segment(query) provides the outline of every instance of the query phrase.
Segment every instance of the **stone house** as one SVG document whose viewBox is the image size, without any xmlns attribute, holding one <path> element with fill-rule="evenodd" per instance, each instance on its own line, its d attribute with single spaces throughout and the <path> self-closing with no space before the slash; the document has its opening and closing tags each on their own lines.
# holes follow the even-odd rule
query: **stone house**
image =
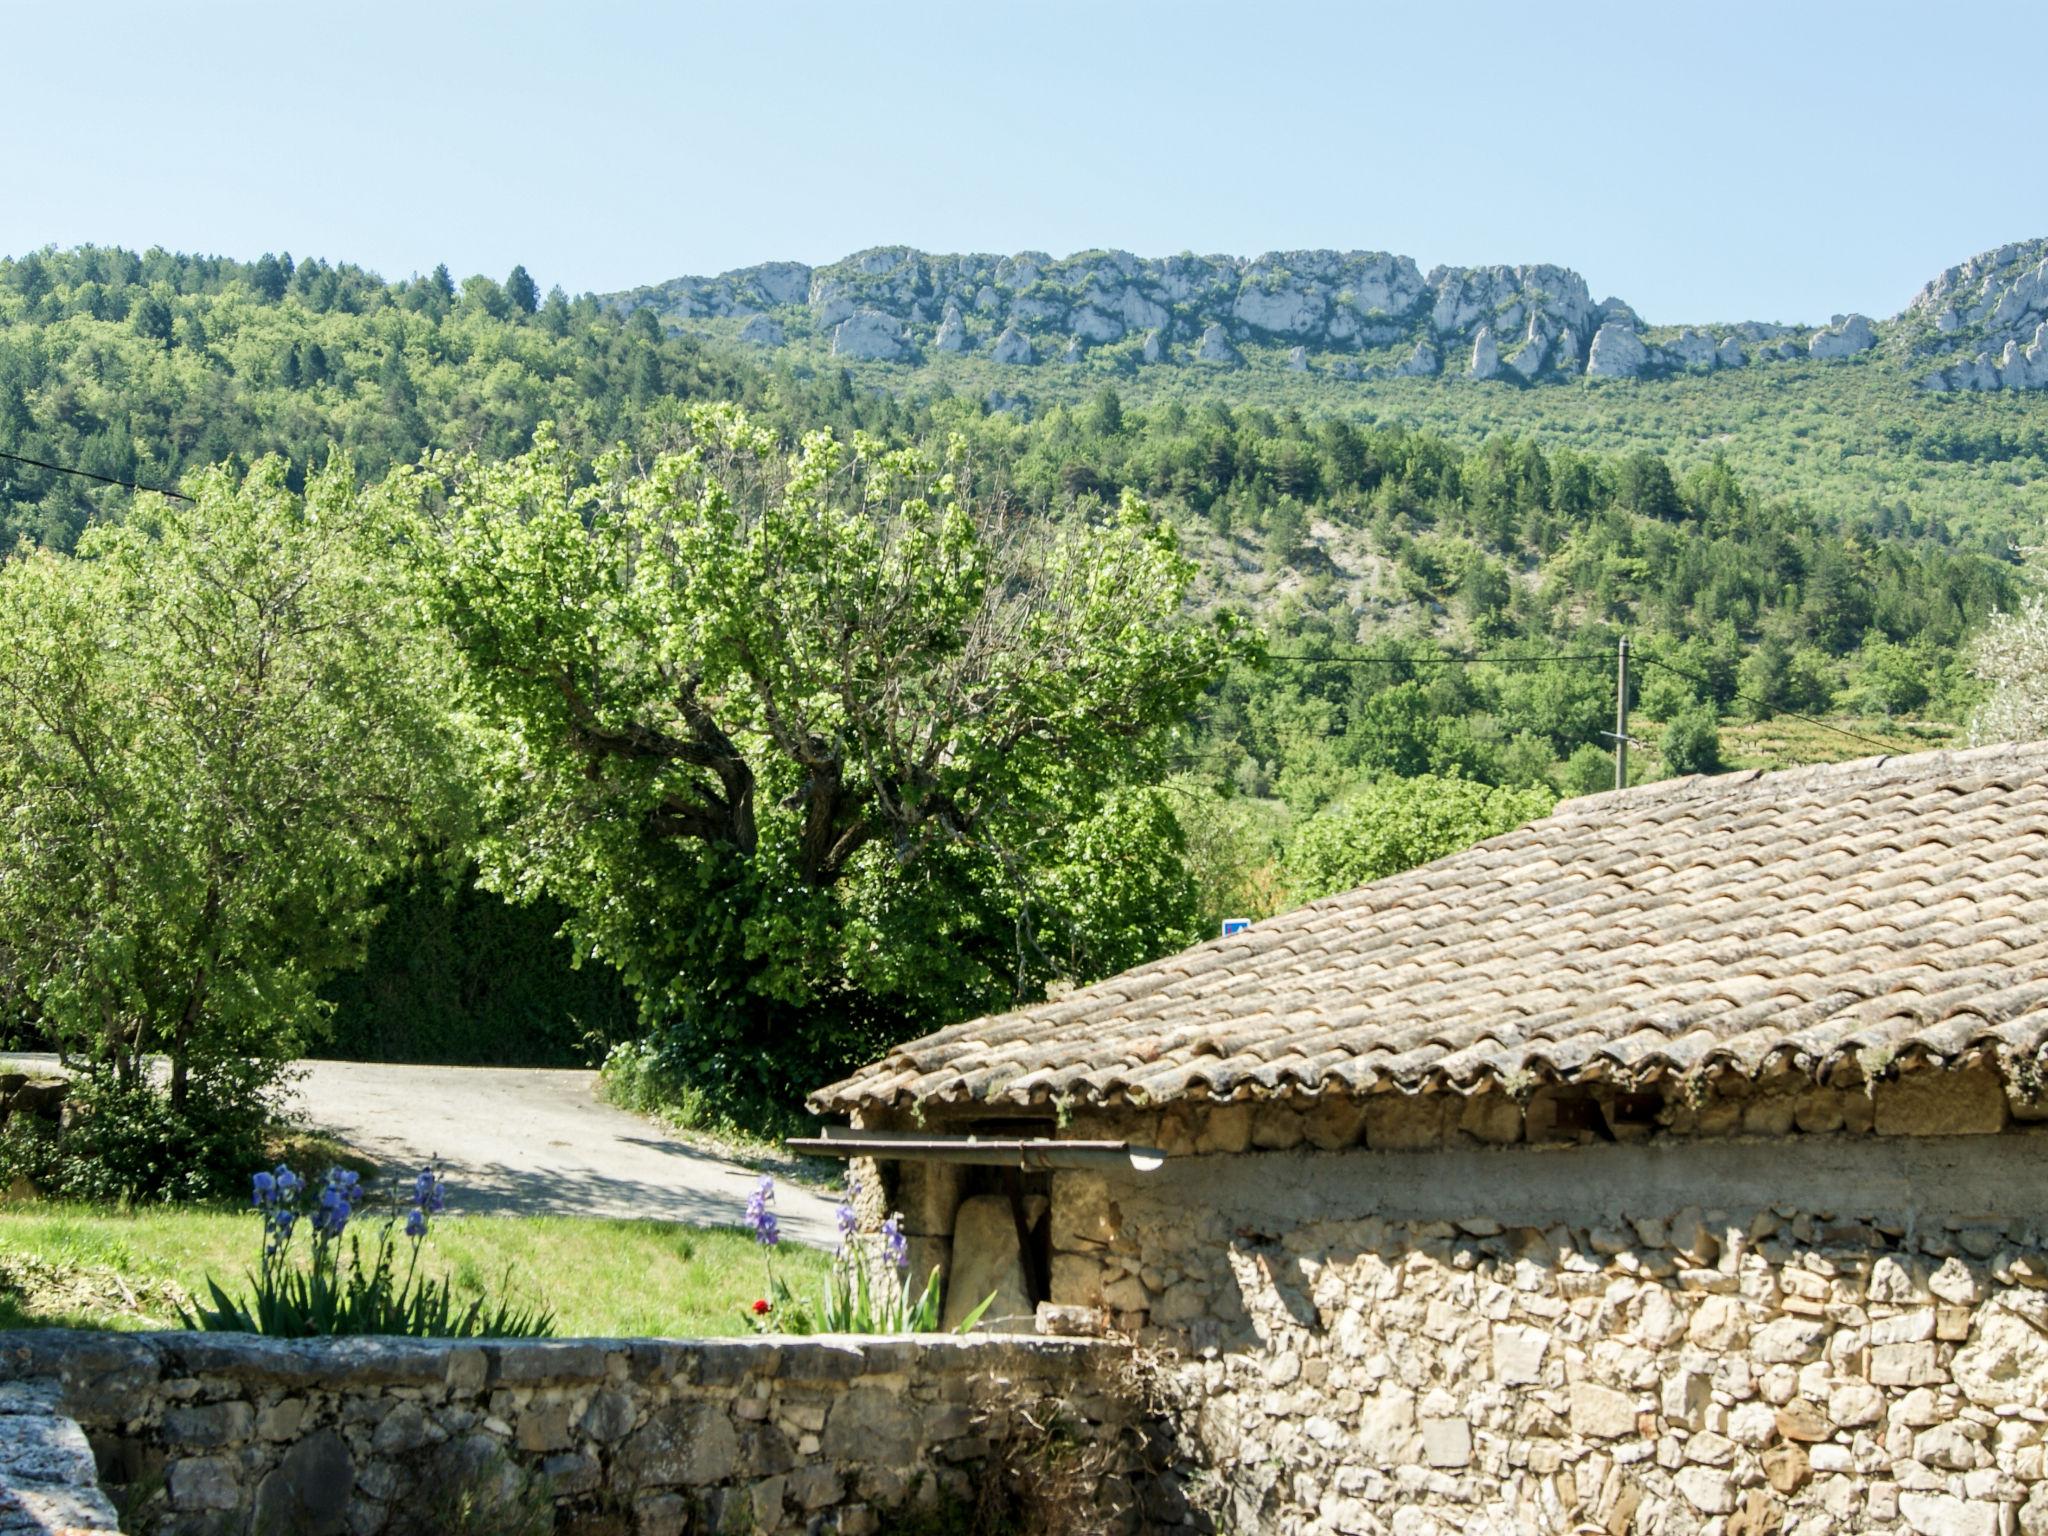
<svg viewBox="0 0 2048 1536">
<path fill-rule="evenodd" d="M 923 1251 L 978 1287 L 1006 1269 L 1048 1329 L 1093 1320 L 1157 1349 L 1182 1422 L 1189 1504 L 1233 1530 L 1333 1533 L 1637 1532 L 1713 1536 L 1912 1530 L 1926 1536 L 2048 1536 L 2048 1093 L 2048 746 L 2032 744 L 1662 783 L 1563 803 L 1548 818 L 1444 860 L 1302 908 L 1043 1005 L 956 1026 L 912 1043 L 814 1098 L 821 1113 L 846 1117 Z"/>
</svg>

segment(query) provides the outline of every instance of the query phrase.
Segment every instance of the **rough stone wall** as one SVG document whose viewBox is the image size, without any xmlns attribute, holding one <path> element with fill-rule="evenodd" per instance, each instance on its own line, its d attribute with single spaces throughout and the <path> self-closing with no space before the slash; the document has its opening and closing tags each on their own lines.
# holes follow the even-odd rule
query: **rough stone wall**
<svg viewBox="0 0 2048 1536">
<path fill-rule="evenodd" d="M 1113 1324 L 1176 1356 L 1166 1375 L 1177 1397 L 1190 1499 L 1230 1529 L 1364 1536 L 1515 1532 L 1744 1536 L 1910 1531 L 1926 1536 L 2048 1536 L 2043 1437 L 2048 1409 L 2048 1137 L 2037 1132 L 1934 1138 L 1881 1136 L 1888 1106 L 1864 1106 L 1859 1133 L 1489 1149 L 1470 1136 L 1414 1132 L 1411 1152 L 1359 1149 L 1360 1108 L 1323 1107 L 1334 1150 L 1260 1112 L 1187 1123 L 1198 1146 L 1150 1177 L 1060 1174 L 1053 1191 L 1054 1302 L 1099 1308 Z M 1096 1120 L 1075 1132 L 1168 1140 L 1152 1117 Z M 1467 1107 L 1417 1109 L 1457 1124 Z"/>
<path fill-rule="evenodd" d="M 666 1536 L 708 1531 L 874 1533 L 905 1513 L 972 1505 L 994 1480 L 1085 1470 L 1094 1493 L 1077 1530 L 1134 1525 L 1137 1435 L 1123 1384 L 1126 1351 L 1091 1341 L 1000 1339 L 588 1340 L 466 1343 L 363 1340 L 292 1342 L 223 1335 L 95 1335 L 52 1331 L 0 1335 L 0 1400 L 59 1407 L 82 1427 L 131 1533 L 338 1533 L 574 1531 L 589 1536 Z"/>
</svg>

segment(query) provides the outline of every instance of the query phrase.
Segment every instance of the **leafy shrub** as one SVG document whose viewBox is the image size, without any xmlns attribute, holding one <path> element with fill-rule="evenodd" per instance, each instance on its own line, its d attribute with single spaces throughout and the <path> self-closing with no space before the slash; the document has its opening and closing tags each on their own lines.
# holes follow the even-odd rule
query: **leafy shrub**
<svg viewBox="0 0 2048 1536">
<path fill-rule="evenodd" d="M 1717 717 L 1712 708 L 1703 706 L 1682 711 L 1669 723 L 1659 744 L 1666 767 L 1672 775 L 1711 774 L 1719 772 L 1723 767 Z"/>
<path fill-rule="evenodd" d="M 414 1337 L 536 1337 L 552 1332 L 552 1312 L 515 1306 L 503 1298 L 488 1309 L 481 1295 L 462 1305 L 450 1280 L 419 1273 L 420 1251 L 432 1221 L 444 1210 L 445 1184 L 431 1167 L 415 1177 L 404 1213 L 403 1236 L 411 1245 L 402 1277 L 396 1271 L 400 1205 L 390 1202 L 367 1259 L 357 1235 L 343 1235 L 369 1196 L 359 1177 L 349 1170 L 330 1169 L 321 1185 L 312 1188 L 287 1166 L 254 1174 L 252 1205 L 263 1217 L 263 1248 L 248 1300 L 232 1298 L 210 1275 L 206 1283 L 214 1304 L 181 1315 L 188 1330 L 251 1332 L 274 1336 L 396 1335 Z M 311 1231 L 307 1263 L 297 1263 L 292 1246 L 301 1220 Z"/>
<path fill-rule="evenodd" d="M 610 1049 L 601 1065 L 599 1093 L 609 1102 L 638 1113 L 655 1115 L 675 1124 L 733 1140 L 746 1141 L 812 1134 L 817 1122 L 782 1102 L 761 1097 L 740 1100 L 736 1108 L 733 1097 L 718 1097 L 707 1091 L 683 1058 L 685 1053 L 674 1040 L 648 1039 L 621 1042 Z"/>
<path fill-rule="evenodd" d="M 1560 775 L 1562 791 L 1569 796 L 1580 796 L 1598 793 L 1614 788 L 1615 765 L 1612 753 L 1588 742 L 1574 750 L 1564 763 Z"/>
<path fill-rule="evenodd" d="M 110 1204 L 202 1200 L 232 1195 L 241 1170 L 262 1156 L 264 1131 L 270 1120 L 275 1073 L 258 1063 L 219 1063 L 189 1081 L 186 1103 L 177 1106 L 162 1087 L 146 1082 L 123 1085 L 110 1073 L 88 1071 L 75 1077 L 67 1105 L 67 1124 L 64 1131 L 27 1117 L 15 1116 L 0 1133 L 0 1189 L 23 1177 L 46 1197 Z"/>
<path fill-rule="evenodd" d="M 1545 786 L 1510 790 L 1455 778 L 1422 777 L 1373 783 L 1307 821 L 1290 837 L 1284 862 L 1290 890 L 1304 901 L 1367 883 L 1440 858 L 1547 813 L 1557 797 Z"/>
</svg>

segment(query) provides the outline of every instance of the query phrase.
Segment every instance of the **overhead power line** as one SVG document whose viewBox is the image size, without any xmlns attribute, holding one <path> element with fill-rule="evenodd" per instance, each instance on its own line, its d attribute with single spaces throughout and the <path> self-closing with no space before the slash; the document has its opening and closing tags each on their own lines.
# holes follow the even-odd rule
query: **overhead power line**
<svg viewBox="0 0 2048 1536">
<path fill-rule="evenodd" d="M 1554 653 L 1530 656 L 1495 653 L 1425 656 L 1320 657 L 1285 653 L 1268 653 L 1264 660 L 1296 664 L 1350 666 L 1400 666 L 1574 664 L 1607 663 L 1615 658 L 1596 653 Z M 106 484 L 136 492 L 146 492 L 188 502 L 194 499 L 179 491 L 150 486 L 0 450 L 0 460 Z M 1891 754 L 1897 746 L 1731 688 L 1731 696 Z M 1659 667 L 1714 692 L 1713 680 L 1639 652 L 1635 658 L 1641 664 Z"/>
<path fill-rule="evenodd" d="M 11 453 L 0 451 L 0 460 L 21 464 L 56 473 L 69 475 L 138 492 L 148 492 L 183 501 L 191 501 L 192 498 L 179 491 L 145 485 L 76 468 L 46 462 Z"/>
<path fill-rule="evenodd" d="M 1840 727 L 1820 718 L 1789 709 L 1770 701 L 1731 687 L 1729 691 L 1733 697 L 1761 708 L 1807 723 L 1865 745 L 1874 746 L 1887 755 L 1896 754 L 1898 745 Z M 1637 654 L 1634 659 L 1644 665 L 1659 667 L 1711 691 L 1715 685 L 1706 677 L 1643 654 Z"/>
<path fill-rule="evenodd" d="M 1285 653 L 1268 653 L 1267 661 L 1312 665 L 1369 666 L 1509 665 L 1520 664 L 1615 664 L 1615 655 L 1592 653 L 1555 653 L 1532 656 L 1519 656 L 1502 653 L 1479 653 L 1426 656 L 1389 655 L 1354 657 L 1318 657 Z M 1857 732 L 1732 687 L 1726 690 L 1731 697 L 1802 722 L 1888 754 L 1897 753 L 1899 745 Z M 1636 650 L 1630 657 L 1639 665 L 1660 667 L 1708 691 L 1709 697 L 1721 689 L 1712 679 Z"/>
<path fill-rule="evenodd" d="M 1265 660 L 1320 665 L 1395 666 L 1405 665 L 1424 666 L 1430 665 L 1608 663 L 1614 659 L 1610 656 L 1597 654 L 1555 654 L 1524 656 L 1494 653 L 1428 656 L 1317 657 L 1269 652 Z"/>
</svg>

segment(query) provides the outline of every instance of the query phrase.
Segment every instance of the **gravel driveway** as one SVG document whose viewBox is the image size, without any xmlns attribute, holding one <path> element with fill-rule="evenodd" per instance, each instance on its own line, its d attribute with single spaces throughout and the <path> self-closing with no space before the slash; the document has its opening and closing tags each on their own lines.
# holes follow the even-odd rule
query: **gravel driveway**
<svg viewBox="0 0 2048 1536">
<path fill-rule="evenodd" d="M 739 1225 L 746 1199 L 761 1175 L 678 1140 L 657 1123 L 596 1100 L 594 1070 L 446 1067 L 306 1060 L 293 1103 L 313 1125 L 343 1138 L 388 1171 L 411 1169 L 438 1158 L 451 1183 L 451 1205 L 457 1211 L 664 1219 L 696 1225 Z M 785 1236 L 824 1247 L 838 1236 L 831 1203 L 798 1185 L 778 1180 L 776 1208 Z M 0 1057 L 52 1068 L 54 1057 Z"/>
</svg>

